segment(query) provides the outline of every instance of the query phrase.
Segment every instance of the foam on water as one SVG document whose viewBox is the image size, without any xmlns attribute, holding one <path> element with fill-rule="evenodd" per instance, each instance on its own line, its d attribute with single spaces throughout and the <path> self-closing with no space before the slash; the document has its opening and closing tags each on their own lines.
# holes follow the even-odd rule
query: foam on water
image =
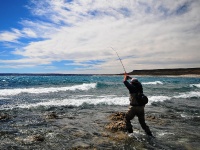
<svg viewBox="0 0 200 150">
<path fill-rule="evenodd" d="M 171 135 L 175 135 L 175 133 L 166 132 L 162 132 L 157 135 L 160 136 Z"/>
<path fill-rule="evenodd" d="M 200 96 L 200 92 L 196 91 L 190 91 L 192 92 L 183 93 L 179 93 L 179 95 L 170 97 L 171 96 L 149 96 L 148 99 L 149 97 L 149 101 L 148 105 L 149 105 L 154 102 L 162 102 L 166 100 L 171 100 L 173 98 L 177 99 L 180 98 L 199 98 Z"/>
<path fill-rule="evenodd" d="M 128 106 L 130 102 L 129 101 L 129 97 L 119 97 L 115 95 L 103 95 L 95 97 L 94 95 L 76 95 L 75 97 L 71 97 L 66 99 L 61 99 L 63 100 L 56 99 L 50 100 L 44 99 L 40 102 L 36 103 L 24 103 L 17 105 L 9 105 L 1 106 L 1 109 L 5 109 L 20 108 L 29 108 L 43 106 L 77 106 L 77 107 L 82 105 L 86 103 L 90 105 L 97 105 L 101 104 L 106 105 L 115 105 Z M 162 102 L 166 100 L 170 100 L 171 98 L 172 97 L 164 96 L 150 96 L 149 99 L 149 103 L 146 105 L 150 105 L 153 102 Z"/>
<path fill-rule="evenodd" d="M 149 105 L 154 102 L 162 102 L 166 100 L 170 100 L 172 98 L 168 96 L 150 96 L 149 99 L 148 105 Z"/>
<path fill-rule="evenodd" d="M 63 91 L 72 91 L 79 90 L 86 91 L 90 89 L 95 88 L 97 84 L 95 83 L 87 83 L 89 84 L 84 83 L 80 85 L 75 85 L 67 87 L 50 87 L 46 88 L 42 87 L 34 88 L 25 88 L 9 89 L 1 89 L 0 92 L 0 96 L 4 96 L 15 95 L 22 93 L 33 93 L 37 94 L 44 93 L 56 92 Z"/>
<path fill-rule="evenodd" d="M 65 99 L 60 100 L 58 99 L 49 100 L 45 99 L 42 99 L 41 102 L 35 103 L 22 103 L 18 105 L 2 105 L 0 109 L 4 109 L 21 108 L 28 108 L 42 106 L 77 106 L 77 107 L 82 105 L 85 103 L 95 105 L 101 104 L 108 105 L 119 105 L 124 106 L 129 105 L 129 97 L 119 97 L 115 95 L 101 95 L 97 96 L 93 95 L 75 95 L 75 96 Z M 154 102 L 163 102 L 167 100 L 171 100 L 173 98 L 185 98 L 197 96 L 200 97 L 200 93 L 198 92 L 189 92 L 189 95 L 188 93 L 184 93 L 177 96 L 171 96 L 173 97 L 165 96 L 149 96 L 149 101 L 147 105 L 151 105 Z"/>
<path fill-rule="evenodd" d="M 191 119 L 197 117 L 195 118 L 200 118 L 200 115 L 199 117 L 197 113 L 196 113 L 192 115 L 189 115 L 185 113 L 181 113 L 180 116 L 185 119 Z"/>
<path fill-rule="evenodd" d="M 128 97 L 105 97 L 101 98 L 91 98 L 73 99 L 69 98 L 71 99 L 56 100 L 56 99 L 48 101 L 45 101 L 37 103 L 27 104 L 22 104 L 13 106 L 9 106 L 5 109 L 20 108 L 29 108 L 43 106 L 80 106 L 84 104 L 85 103 L 95 105 L 101 104 L 112 105 L 129 105 Z"/>
<path fill-rule="evenodd" d="M 161 84 L 162 86 L 163 82 L 159 81 L 155 81 L 153 82 L 144 82 L 141 84 L 146 85 L 154 85 Z"/>
<path fill-rule="evenodd" d="M 176 98 L 194 98 L 192 97 L 199 98 L 200 96 L 200 92 L 196 91 L 192 91 L 190 92 L 182 93 L 179 95 L 173 97 Z"/>
<path fill-rule="evenodd" d="M 200 88 L 200 84 L 190 84 L 190 87 L 195 87 Z"/>
</svg>

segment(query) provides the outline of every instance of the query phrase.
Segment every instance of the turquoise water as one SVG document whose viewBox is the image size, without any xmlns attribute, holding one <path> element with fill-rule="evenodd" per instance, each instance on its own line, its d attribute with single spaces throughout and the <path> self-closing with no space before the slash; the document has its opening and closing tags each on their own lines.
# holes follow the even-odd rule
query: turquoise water
<svg viewBox="0 0 200 150">
<path fill-rule="evenodd" d="M 123 76 L 95 76 L 89 75 L 85 76 L 83 75 L 81 76 L 0 76 L 0 109 L 26 108 L 42 106 L 62 106 L 69 105 L 80 106 L 84 103 L 94 105 L 98 105 L 102 104 L 107 105 L 129 105 L 127 89 L 123 86 Z M 178 106 L 180 105 L 180 110 L 183 106 L 185 112 L 190 111 L 186 109 L 192 107 L 197 112 L 193 115 L 199 115 L 198 107 L 200 96 L 200 78 L 172 77 L 143 77 L 139 76 L 137 77 L 141 82 L 144 88 L 144 92 L 149 98 L 149 105 L 163 105 L 167 102 L 171 103 Z"/>
</svg>

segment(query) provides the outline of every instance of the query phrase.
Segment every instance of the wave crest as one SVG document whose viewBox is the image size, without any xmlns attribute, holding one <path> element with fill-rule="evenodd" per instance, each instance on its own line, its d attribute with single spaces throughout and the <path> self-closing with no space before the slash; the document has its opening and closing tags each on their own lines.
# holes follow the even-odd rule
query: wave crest
<svg viewBox="0 0 200 150">
<path fill-rule="evenodd" d="M 193 92 L 183 93 L 179 95 L 175 96 L 173 97 L 175 98 L 199 98 L 200 96 L 200 92 L 192 91 Z"/>
<path fill-rule="evenodd" d="M 171 98 L 172 97 L 164 96 L 151 96 L 149 97 L 149 101 L 148 105 L 149 105 L 154 102 L 162 102 L 166 100 L 170 100 Z"/>
<path fill-rule="evenodd" d="M 195 87 L 200 88 L 200 84 L 190 84 L 190 87 Z"/>
<path fill-rule="evenodd" d="M 77 106 L 77 107 L 81 106 L 85 104 L 92 105 L 98 105 L 102 104 L 107 105 L 123 105 L 121 106 L 129 105 L 129 102 L 128 97 L 121 97 L 105 96 L 106 97 L 93 98 L 89 98 L 75 99 L 71 99 L 55 100 L 46 101 L 35 103 L 25 104 L 21 104 L 17 106 L 7 106 L 6 109 L 21 108 L 31 108 L 43 106 L 43 107 L 60 106 Z"/>
<path fill-rule="evenodd" d="M 163 82 L 159 81 L 155 81 L 153 82 L 145 82 L 141 84 L 148 85 L 154 85 L 161 84 L 162 86 Z"/>
<path fill-rule="evenodd" d="M 0 90 L 0 96 L 4 96 L 15 95 L 22 93 L 32 93 L 36 94 L 47 93 L 53 92 L 66 91 L 72 91 L 79 90 L 86 91 L 96 87 L 97 84 L 95 83 L 90 83 L 88 84 L 84 83 L 80 85 L 75 85 L 67 87 L 50 87 L 46 88 L 42 87 L 36 88 L 26 88 L 10 89 L 4 89 Z"/>
</svg>

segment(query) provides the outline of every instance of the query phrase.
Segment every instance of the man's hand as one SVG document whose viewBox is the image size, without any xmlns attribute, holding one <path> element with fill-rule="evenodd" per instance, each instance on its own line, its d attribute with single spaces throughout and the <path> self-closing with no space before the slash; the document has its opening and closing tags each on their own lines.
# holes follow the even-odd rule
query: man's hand
<svg viewBox="0 0 200 150">
<path fill-rule="evenodd" d="M 125 73 L 124 76 L 124 81 L 131 79 L 133 78 L 127 75 L 129 74 Z"/>
<path fill-rule="evenodd" d="M 124 77 L 124 81 L 128 80 L 128 76 L 129 77 L 127 73 L 125 71 Z"/>
</svg>

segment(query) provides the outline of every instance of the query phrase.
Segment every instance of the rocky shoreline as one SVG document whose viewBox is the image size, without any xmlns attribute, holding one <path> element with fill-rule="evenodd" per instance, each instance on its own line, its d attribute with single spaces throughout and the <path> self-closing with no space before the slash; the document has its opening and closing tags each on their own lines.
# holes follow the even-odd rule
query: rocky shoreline
<svg viewBox="0 0 200 150">
<path fill-rule="evenodd" d="M 184 138 L 183 135 L 179 135 L 178 129 L 174 129 L 175 126 L 180 125 L 177 121 L 181 119 L 180 116 L 171 112 L 166 112 L 166 110 L 153 108 L 149 105 L 146 109 L 146 121 L 149 126 L 156 137 L 155 139 L 148 137 L 141 128 L 136 118 L 132 122 L 134 128 L 134 132 L 132 135 L 125 133 L 125 124 L 123 120 L 125 113 L 128 109 L 126 106 L 107 106 L 101 107 L 95 106 L 90 108 L 62 107 L 56 108 L 51 108 L 40 111 L 32 109 L 17 110 L 11 110 L 4 113 L 2 111 L 0 116 L 1 128 L 0 133 L 1 139 L 0 149 L 20 149 L 24 150 L 29 149 L 63 149 L 78 150 L 87 149 L 91 150 L 106 149 L 128 149 L 171 149 L 169 148 L 177 149 L 181 148 L 186 149 L 181 143 L 177 144 L 179 139 Z M 175 124 L 172 122 L 176 120 Z M 166 133 L 164 132 L 170 130 Z"/>
</svg>

